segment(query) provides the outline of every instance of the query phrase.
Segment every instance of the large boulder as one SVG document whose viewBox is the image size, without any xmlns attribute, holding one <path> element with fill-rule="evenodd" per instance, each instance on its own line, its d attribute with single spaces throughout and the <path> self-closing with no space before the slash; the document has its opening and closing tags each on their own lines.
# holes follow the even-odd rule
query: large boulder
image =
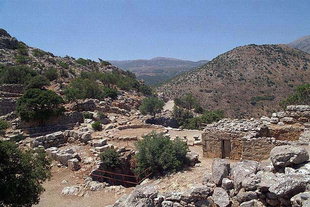
<svg viewBox="0 0 310 207">
<path fill-rule="evenodd" d="M 222 188 L 218 187 L 217 186 L 214 190 L 212 197 L 213 200 L 215 204 L 219 206 L 220 207 L 226 207 L 230 205 L 230 200 L 229 196 L 226 191 Z"/>
<path fill-rule="evenodd" d="M 265 205 L 260 201 L 255 199 L 253 200 L 241 203 L 240 206 L 241 207 L 265 207 Z"/>
<path fill-rule="evenodd" d="M 129 207 L 127 206 L 134 207 L 154 207 L 154 199 L 157 197 L 158 193 L 154 185 L 143 185 L 141 186 L 137 186 L 133 192 L 129 195 L 118 200 L 113 206 L 114 207 Z"/>
<path fill-rule="evenodd" d="M 229 177 L 230 165 L 230 164 L 228 160 L 224 159 L 214 159 L 212 165 L 212 174 L 211 181 L 215 183 L 218 186 L 220 186 L 222 182 L 222 179 L 227 177 L 228 175 Z"/>
<path fill-rule="evenodd" d="M 270 158 L 275 168 L 283 168 L 289 166 L 293 166 L 308 161 L 309 157 L 309 155 L 307 151 L 302 147 L 295 146 L 289 145 L 285 145 L 281 146 L 278 146 L 272 149 L 270 153 Z"/>
<path fill-rule="evenodd" d="M 256 173 L 259 165 L 259 163 L 255 161 L 244 160 L 244 161 L 236 163 L 231 169 L 231 176 L 234 182 L 234 186 L 236 189 L 240 189 L 242 185 L 242 181 L 247 177 L 251 175 Z"/>
<path fill-rule="evenodd" d="M 183 194 L 181 199 L 186 201 L 187 202 L 196 202 L 200 200 L 206 200 L 208 197 L 212 192 L 212 188 L 209 187 L 205 185 L 198 185 L 194 187 L 193 187 L 188 190 Z"/>
</svg>

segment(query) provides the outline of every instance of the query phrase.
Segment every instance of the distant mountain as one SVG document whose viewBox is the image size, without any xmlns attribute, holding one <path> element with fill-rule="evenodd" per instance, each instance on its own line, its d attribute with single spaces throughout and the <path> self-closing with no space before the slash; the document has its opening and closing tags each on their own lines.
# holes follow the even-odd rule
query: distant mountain
<svg viewBox="0 0 310 207">
<path fill-rule="evenodd" d="M 292 93 L 295 87 L 305 83 L 309 83 L 310 77 L 310 54 L 291 48 L 286 45 L 249 45 L 238 47 L 215 58 L 206 64 L 192 71 L 180 75 L 162 85 L 158 88 L 158 92 L 168 99 L 172 99 L 190 93 L 197 97 L 201 104 L 210 110 L 217 109 L 223 110 L 226 116 L 231 117 L 258 117 L 279 109 L 279 102 Z"/>
<path fill-rule="evenodd" d="M 303 37 L 292 42 L 288 44 L 288 46 L 301 50 L 310 54 L 310 35 Z"/>
<path fill-rule="evenodd" d="M 108 61 L 118 67 L 125 70 L 128 70 L 135 73 L 138 79 L 144 80 L 147 84 L 154 85 L 161 83 L 178 75 L 184 72 L 187 72 L 208 62 L 207 60 L 203 60 L 195 62 L 195 61 L 182 60 L 173 58 L 160 57 L 156 57 L 148 60 L 146 59 L 133 60 L 115 61 Z"/>
</svg>

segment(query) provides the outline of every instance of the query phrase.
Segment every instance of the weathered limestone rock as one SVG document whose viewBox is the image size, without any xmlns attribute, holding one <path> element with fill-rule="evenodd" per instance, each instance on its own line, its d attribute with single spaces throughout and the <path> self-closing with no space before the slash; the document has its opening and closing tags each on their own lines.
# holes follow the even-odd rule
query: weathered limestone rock
<svg viewBox="0 0 310 207">
<path fill-rule="evenodd" d="M 298 194 L 294 196 L 290 199 L 292 206 L 293 207 L 305 207 L 310 206 L 310 191 L 306 191 L 308 192 L 303 192 Z"/>
<path fill-rule="evenodd" d="M 260 201 L 255 199 L 253 200 L 241 203 L 240 206 L 241 207 L 265 207 L 265 205 Z"/>
<path fill-rule="evenodd" d="M 154 198 L 156 198 L 158 194 L 158 191 L 156 190 L 154 185 L 145 185 L 143 186 L 137 186 L 133 192 L 128 196 L 124 198 L 121 199 L 114 204 L 114 207 L 119 207 L 138 206 L 146 206 L 153 207 L 154 205 Z"/>
<path fill-rule="evenodd" d="M 308 161 L 309 157 L 309 155 L 307 151 L 304 148 L 295 146 L 288 145 L 284 145 L 282 146 L 278 146 L 272 149 L 270 153 L 270 158 L 273 164 L 276 168 L 282 168 L 302 163 Z"/>
<path fill-rule="evenodd" d="M 79 191 L 80 193 L 81 187 L 79 186 L 71 186 L 63 188 L 62 193 L 64 195 L 78 195 Z"/>
<path fill-rule="evenodd" d="M 237 201 L 240 203 L 248 201 L 255 199 L 259 198 L 258 197 L 256 192 L 252 191 L 247 191 L 247 192 L 240 190 L 236 197 Z"/>
<path fill-rule="evenodd" d="M 245 178 L 242 182 L 242 187 L 246 190 L 256 190 L 257 187 L 259 182 L 260 182 L 260 180 L 256 174 L 250 174 L 249 176 L 245 177 Z"/>
<path fill-rule="evenodd" d="M 232 189 L 234 186 L 234 185 L 233 181 L 227 178 L 223 178 L 222 183 L 222 187 L 223 189 L 228 190 Z"/>
<path fill-rule="evenodd" d="M 222 182 L 222 179 L 228 176 L 229 174 L 230 168 L 230 164 L 228 160 L 224 159 L 214 159 L 212 165 L 212 175 L 211 180 L 218 186 L 220 186 Z"/>
<path fill-rule="evenodd" d="M 96 139 L 98 140 L 93 140 L 92 142 L 92 146 L 95 147 L 99 147 L 103 146 L 107 144 L 107 139 Z"/>
<path fill-rule="evenodd" d="M 197 153 L 193 152 L 187 152 L 186 157 L 188 159 L 190 167 L 191 166 L 193 166 L 200 161 L 198 159 L 199 157 L 199 155 Z"/>
<path fill-rule="evenodd" d="M 76 171 L 80 169 L 79 160 L 77 158 L 73 158 L 73 159 L 68 160 L 67 164 L 68 162 L 68 168 L 73 171 Z"/>
<path fill-rule="evenodd" d="M 252 174 L 255 174 L 257 171 L 259 163 L 255 161 L 244 160 L 244 161 L 236 163 L 231 169 L 231 176 L 234 182 L 234 186 L 236 189 L 240 189 L 242 182 L 244 179 Z"/>
<path fill-rule="evenodd" d="M 210 194 L 211 196 L 212 190 L 212 189 L 205 185 L 200 185 L 193 187 L 184 193 L 182 197 L 182 200 L 185 200 L 187 202 L 193 202 L 199 200 L 203 200 L 207 199 Z"/>
<path fill-rule="evenodd" d="M 222 188 L 218 187 L 217 186 L 214 190 L 212 197 L 215 204 L 216 204 L 220 207 L 225 207 L 229 206 L 230 202 L 230 200 L 229 196 L 226 191 Z"/>
</svg>

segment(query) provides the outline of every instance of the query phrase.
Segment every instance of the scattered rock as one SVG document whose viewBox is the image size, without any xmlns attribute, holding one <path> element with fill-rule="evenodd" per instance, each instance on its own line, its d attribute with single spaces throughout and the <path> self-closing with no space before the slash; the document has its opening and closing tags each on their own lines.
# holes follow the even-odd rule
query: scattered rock
<svg viewBox="0 0 310 207">
<path fill-rule="evenodd" d="M 211 180 L 218 186 L 220 186 L 222 182 L 222 179 L 227 177 L 229 175 L 230 167 L 229 161 L 225 159 L 214 159 L 212 165 L 212 175 Z"/>
<path fill-rule="evenodd" d="M 212 197 L 215 204 L 216 204 L 220 207 L 226 207 L 230 205 L 230 200 L 229 196 L 226 191 L 222 188 L 218 187 L 217 186 L 214 190 Z"/>
</svg>

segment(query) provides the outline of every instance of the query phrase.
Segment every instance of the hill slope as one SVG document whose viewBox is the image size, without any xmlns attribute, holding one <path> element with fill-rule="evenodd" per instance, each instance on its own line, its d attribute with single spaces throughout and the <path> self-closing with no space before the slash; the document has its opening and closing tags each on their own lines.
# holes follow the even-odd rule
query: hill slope
<svg viewBox="0 0 310 207">
<path fill-rule="evenodd" d="M 310 54 L 310 35 L 303 37 L 292 42 L 287 45 L 290 47 L 295 48 L 301 50 Z"/>
<path fill-rule="evenodd" d="M 163 57 L 157 57 L 147 60 L 143 59 L 137 60 L 112 61 L 110 61 L 112 64 L 118 67 L 135 73 L 138 79 L 144 80 L 147 84 L 154 85 L 161 83 L 180 74 L 191 70 L 208 62 L 209 61 L 203 60 L 197 62 Z"/>
<path fill-rule="evenodd" d="M 108 72 L 115 71 L 121 73 L 125 72 L 105 61 L 96 62 L 91 60 L 82 58 L 76 59 L 72 57 L 67 56 L 63 57 L 56 56 L 49 52 L 44 51 L 40 49 L 31 47 L 13 37 L 7 32 L 3 29 L 0 28 L 0 64 L 5 65 L 11 66 L 18 65 L 28 66 L 33 69 L 41 73 L 48 69 L 52 68 L 57 70 L 60 76 L 60 82 L 66 82 L 71 79 L 78 76 L 82 71 L 86 72 L 95 71 L 104 72 Z"/>
<path fill-rule="evenodd" d="M 293 92 L 295 86 L 302 84 L 310 81 L 310 55 L 301 51 L 290 48 L 285 45 L 249 45 L 238 47 L 217 57 L 203 66 L 195 70 L 179 76 L 158 88 L 158 92 L 161 92 L 164 97 L 169 98 L 174 98 L 190 92 L 199 99 L 202 105 L 210 109 L 222 109 L 228 117 L 244 117 L 264 115 L 269 112 L 279 108 L 278 103 L 291 92 Z"/>
</svg>

